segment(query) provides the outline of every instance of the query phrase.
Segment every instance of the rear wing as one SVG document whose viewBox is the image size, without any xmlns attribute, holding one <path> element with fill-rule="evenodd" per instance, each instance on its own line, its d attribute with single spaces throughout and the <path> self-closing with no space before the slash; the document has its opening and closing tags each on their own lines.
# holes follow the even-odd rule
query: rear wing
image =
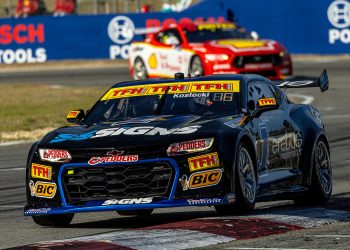
<svg viewBox="0 0 350 250">
<path fill-rule="evenodd" d="M 321 91 L 322 92 L 327 91 L 329 86 L 329 79 L 327 73 L 325 68 L 319 78 L 315 81 L 309 80 L 301 80 L 293 81 L 277 82 L 276 85 L 282 88 L 300 88 L 319 87 Z"/>
</svg>

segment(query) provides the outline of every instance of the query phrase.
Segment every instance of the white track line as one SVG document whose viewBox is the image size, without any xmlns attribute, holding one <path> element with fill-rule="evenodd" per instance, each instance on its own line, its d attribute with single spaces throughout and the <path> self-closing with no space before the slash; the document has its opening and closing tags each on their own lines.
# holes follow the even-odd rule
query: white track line
<svg viewBox="0 0 350 250">
<path fill-rule="evenodd" d="M 22 208 L 25 206 L 23 205 L 5 205 L 1 206 L 0 204 L 0 209 L 3 208 Z"/>
<path fill-rule="evenodd" d="M 21 171 L 27 169 L 24 167 L 20 168 L 14 168 L 0 169 L 0 172 L 17 171 Z"/>
<path fill-rule="evenodd" d="M 336 115 L 328 115 L 322 116 L 322 118 L 327 119 L 343 119 L 350 118 L 350 114 L 340 114 Z"/>
<path fill-rule="evenodd" d="M 232 247 L 228 247 L 230 248 L 225 248 L 223 249 L 245 250 L 316 250 L 316 249 L 309 249 L 308 247 L 308 249 L 302 248 L 304 249 L 298 248 L 253 248 L 255 247 L 248 248 Z M 317 249 L 318 250 L 323 250 L 319 248 L 318 248 Z"/>
<path fill-rule="evenodd" d="M 322 238 L 350 238 L 350 235 L 305 235 L 309 237 Z"/>
</svg>

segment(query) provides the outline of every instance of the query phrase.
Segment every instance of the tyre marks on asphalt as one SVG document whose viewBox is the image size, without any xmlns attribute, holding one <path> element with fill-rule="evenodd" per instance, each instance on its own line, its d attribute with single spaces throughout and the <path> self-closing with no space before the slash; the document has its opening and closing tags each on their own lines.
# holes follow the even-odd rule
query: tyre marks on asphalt
<svg viewBox="0 0 350 250">
<path fill-rule="evenodd" d="M 244 216 L 213 217 L 205 218 L 198 218 L 185 221 L 172 222 L 168 223 L 129 230 L 121 230 L 113 232 L 81 237 L 49 242 L 36 243 L 18 248 L 16 249 L 47 249 L 48 244 L 50 249 L 56 249 L 56 245 L 64 249 L 77 249 L 83 244 L 87 244 L 85 249 L 93 249 L 89 247 L 104 243 L 113 244 L 114 249 L 139 249 L 143 250 L 156 249 L 184 249 L 209 246 L 232 241 L 256 238 L 270 235 L 281 234 L 291 231 L 301 230 L 326 224 L 331 224 L 340 221 L 350 221 L 350 212 L 324 208 L 304 208 L 290 207 L 259 211 L 252 215 Z M 110 245 L 106 245 L 106 248 L 101 246 L 101 249 L 109 249 Z"/>
</svg>

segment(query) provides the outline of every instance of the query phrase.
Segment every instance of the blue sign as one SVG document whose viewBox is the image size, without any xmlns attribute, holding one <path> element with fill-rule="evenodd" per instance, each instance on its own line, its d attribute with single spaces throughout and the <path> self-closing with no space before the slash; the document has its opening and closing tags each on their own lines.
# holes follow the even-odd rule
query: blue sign
<svg viewBox="0 0 350 250">
<path fill-rule="evenodd" d="M 0 64 L 44 62 L 50 60 L 105 59 L 128 58 L 130 41 L 143 39 L 141 35 L 144 28 L 157 27 L 165 24 L 198 20 L 221 20 L 225 18 L 236 20 L 242 26 L 255 31 L 263 38 L 274 39 L 281 42 L 293 53 L 306 53 L 331 54 L 350 53 L 350 11 L 350 0 L 312 0 L 304 1 L 286 0 L 282 1 L 278 0 L 208 0 L 202 1 L 182 12 L 163 13 L 105 15 L 91 15 L 56 17 L 47 16 L 22 19 L 1 19 L 0 28 Z"/>
</svg>

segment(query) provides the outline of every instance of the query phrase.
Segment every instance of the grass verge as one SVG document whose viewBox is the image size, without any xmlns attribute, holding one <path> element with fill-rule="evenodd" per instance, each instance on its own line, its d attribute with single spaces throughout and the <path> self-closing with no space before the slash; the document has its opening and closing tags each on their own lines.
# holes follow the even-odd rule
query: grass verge
<svg viewBox="0 0 350 250">
<path fill-rule="evenodd" d="M 0 84 L 0 142 L 27 139 L 35 139 L 39 138 L 49 130 L 67 124 L 65 117 L 70 110 L 81 108 L 86 110 L 91 107 L 106 90 L 106 86 L 96 87 L 83 86 L 75 87 L 64 86 L 42 85 Z"/>
</svg>

